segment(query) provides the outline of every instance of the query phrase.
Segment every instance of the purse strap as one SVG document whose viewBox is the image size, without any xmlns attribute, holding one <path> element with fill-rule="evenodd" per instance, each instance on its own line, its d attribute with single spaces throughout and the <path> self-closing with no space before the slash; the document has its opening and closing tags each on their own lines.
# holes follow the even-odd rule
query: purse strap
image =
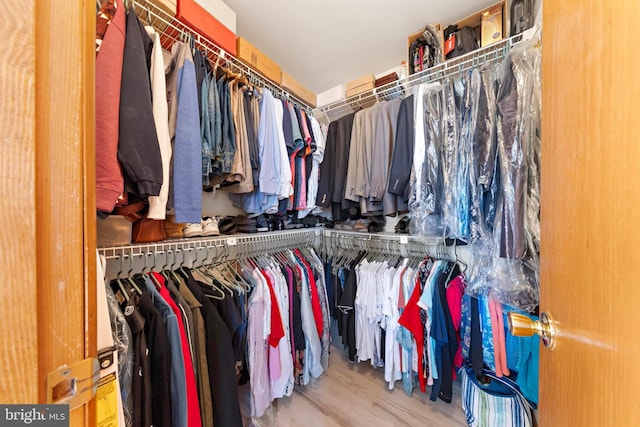
<svg viewBox="0 0 640 427">
<path fill-rule="evenodd" d="M 496 381 L 508 388 L 515 393 L 515 395 L 519 397 L 526 405 L 530 411 L 533 411 L 534 409 L 532 405 L 529 401 L 522 393 L 517 386 L 513 384 L 512 380 L 506 380 L 498 376 L 492 372 L 484 369 L 482 375 L 492 379 L 492 381 Z"/>
</svg>

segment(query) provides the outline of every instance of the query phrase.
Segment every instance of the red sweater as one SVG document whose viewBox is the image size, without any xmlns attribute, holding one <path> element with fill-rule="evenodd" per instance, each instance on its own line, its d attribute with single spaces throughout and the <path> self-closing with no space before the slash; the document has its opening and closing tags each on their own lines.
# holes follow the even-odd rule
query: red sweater
<svg viewBox="0 0 640 427">
<path fill-rule="evenodd" d="M 120 0 L 116 0 L 117 8 L 114 16 L 109 25 L 96 58 L 96 108 L 95 127 L 96 149 L 96 206 L 99 211 L 111 212 L 124 189 L 123 175 L 117 157 L 119 126 L 119 113 L 122 69 L 126 29 L 125 20 L 125 6 Z"/>
</svg>

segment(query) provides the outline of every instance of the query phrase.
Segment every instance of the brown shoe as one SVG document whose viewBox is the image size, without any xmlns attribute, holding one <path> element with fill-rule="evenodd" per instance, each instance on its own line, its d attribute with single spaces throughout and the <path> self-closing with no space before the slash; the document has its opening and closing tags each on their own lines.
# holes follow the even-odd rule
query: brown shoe
<svg viewBox="0 0 640 427">
<path fill-rule="evenodd" d="M 183 228 L 184 224 L 175 222 L 175 215 L 167 215 L 165 220 L 163 224 L 167 240 L 168 239 L 181 239 L 184 237 L 183 232 Z"/>
</svg>

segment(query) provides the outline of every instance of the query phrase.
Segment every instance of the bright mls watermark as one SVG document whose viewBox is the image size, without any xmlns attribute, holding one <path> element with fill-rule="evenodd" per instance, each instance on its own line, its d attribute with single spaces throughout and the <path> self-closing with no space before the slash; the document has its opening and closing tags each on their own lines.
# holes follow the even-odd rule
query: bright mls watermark
<svg viewBox="0 0 640 427">
<path fill-rule="evenodd" d="M 69 405 L 4 405 L 0 404 L 0 427 L 27 426 L 50 427 L 69 427 Z"/>
</svg>

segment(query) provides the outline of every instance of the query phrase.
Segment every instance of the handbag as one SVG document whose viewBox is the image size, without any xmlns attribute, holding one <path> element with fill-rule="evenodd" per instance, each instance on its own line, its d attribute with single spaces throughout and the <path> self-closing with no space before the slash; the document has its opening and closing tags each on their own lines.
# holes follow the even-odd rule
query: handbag
<svg viewBox="0 0 640 427">
<path fill-rule="evenodd" d="M 462 406 L 469 427 L 534 427 L 535 423 L 531 405 L 519 390 L 516 384 L 507 377 L 498 377 L 493 373 L 485 369 L 481 377 L 482 382 L 470 366 L 466 365 L 461 368 L 462 394 Z"/>
<path fill-rule="evenodd" d="M 157 220 L 142 218 L 133 223 L 132 230 L 132 243 L 148 243 L 166 240 L 166 236 L 164 228 L 164 222 L 161 220 Z"/>
</svg>

